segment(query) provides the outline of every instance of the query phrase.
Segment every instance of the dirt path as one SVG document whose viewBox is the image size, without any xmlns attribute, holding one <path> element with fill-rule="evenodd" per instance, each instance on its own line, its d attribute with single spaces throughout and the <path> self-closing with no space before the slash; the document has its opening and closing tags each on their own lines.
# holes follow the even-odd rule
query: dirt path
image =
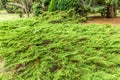
<svg viewBox="0 0 120 80">
<path fill-rule="evenodd" d="M 109 24 L 117 26 L 120 26 L 120 17 L 109 19 L 111 18 L 107 18 L 98 16 L 92 16 L 94 17 L 90 17 L 90 19 L 86 22 L 84 23 L 87 24 Z"/>
</svg>

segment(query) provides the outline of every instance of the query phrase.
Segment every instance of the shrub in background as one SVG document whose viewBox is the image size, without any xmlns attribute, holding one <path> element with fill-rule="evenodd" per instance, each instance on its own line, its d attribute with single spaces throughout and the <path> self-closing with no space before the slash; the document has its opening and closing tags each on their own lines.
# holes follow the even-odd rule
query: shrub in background
<svg viewBox="0 0 120 80">
<path fill-rule="evenodd" d="M 42 8 L 40 4 L 41 3 L 35 2 L 34 1 L 34 5 L 33 3 L 32 9 L 34 16 L 39 16 L 40 12 L 41 7 Z"/>
<path fill-rule="evenodd" d="M 69 0 L 51 0 L 49 7 L 49 11 L 62 10 L 67 10 L 73 8 L 78 5 L 78 2 L 80 1 L 76 0 L 71 0 L 73 1 Z"/>
</svg>

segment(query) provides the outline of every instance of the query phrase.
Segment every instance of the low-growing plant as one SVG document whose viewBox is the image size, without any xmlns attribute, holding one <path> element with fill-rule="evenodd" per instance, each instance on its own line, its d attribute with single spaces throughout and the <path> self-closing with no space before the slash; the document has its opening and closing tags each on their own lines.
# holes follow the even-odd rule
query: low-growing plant
<svg viewBox="0 0 120 80">
<path fill-rule="evenodd" d="M 27 19 L 29 20 L 24 20 L 5 22 L 1 22 L 0 25 L 0 58 L 4 59 L 5 64 L 4 69 L 5 67 L 5 74 L 0 74 L 0 79 L 3 80 L 57 80 L 119 80 L 120 78 L 120 46 L 120 30 L 116 30 L 116 29 L 110 26 L 104 25 L 87 25 L 87 26 L 80 24 L 72 22 L 68 22 L 52 24 L 53 23 L 44 22 L 43 20 L 35 19 Z"/>
</svg>

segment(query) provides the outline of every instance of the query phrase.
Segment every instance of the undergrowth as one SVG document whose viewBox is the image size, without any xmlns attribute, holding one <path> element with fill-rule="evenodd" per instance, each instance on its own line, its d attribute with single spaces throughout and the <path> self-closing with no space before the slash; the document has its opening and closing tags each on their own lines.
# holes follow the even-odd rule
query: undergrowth
<svg viewBox="0 0 120 80">
<path fill-rule="evenodd" d="M 86 26 L 78 23 L 74 23 L 70 22 L 57 23 L 53 24 L 48 18 L 48 22 L 44 22 L 44 19 L 41 20 L 37 19 L 29 19 L 27 20 L 12 21 L 6 22 L 1 22 L 0 25 L 0 58 L 4 61 L 5 65 L 4 68 L 6 69 L 1 73 L 0 74 L 0 80 L 120 80 L 120 30 L 116 30 L 116 29 L 108 25 L 88 25 Z"/>
<path fill-rule="evenodd" d="M 63 10 L 65 11 L 58 11 L 50 12 L 46 12 L 39 16 L 39 19 L 41 19 L 46 22 L 46 21 L 50 23 L 55 23 L 53 24 L 58 23 L 71 22 L 71 21 L 75 23 L 80 23 L 81 21 L 81 23 L 86 21 L 87 20 L 87 16 L 84 16 L 84 17 L 77 13 L 76 14 L 74 9 L 71 9 L 67 11 Z"/>
</svg>

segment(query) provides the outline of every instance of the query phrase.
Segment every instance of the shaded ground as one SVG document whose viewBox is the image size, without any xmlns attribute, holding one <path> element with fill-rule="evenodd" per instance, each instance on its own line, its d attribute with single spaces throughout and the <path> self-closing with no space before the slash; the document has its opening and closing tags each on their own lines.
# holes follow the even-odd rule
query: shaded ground
<svg viewBox="0 0 120 80">
<path fill-rule="evenodd" d="M 90 17 L 90 19 L 84 24 L 109 24 L 117 26 L 120 26 L 120 17 L 109 19 L 111 18 L 107 18 L 99 16 L 94 16 Z"/>
</svg>

